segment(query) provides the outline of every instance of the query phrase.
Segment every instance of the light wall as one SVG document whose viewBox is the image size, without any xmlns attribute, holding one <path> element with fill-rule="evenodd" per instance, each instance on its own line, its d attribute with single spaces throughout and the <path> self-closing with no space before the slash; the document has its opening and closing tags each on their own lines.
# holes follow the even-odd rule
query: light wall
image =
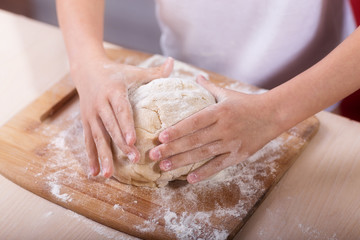
<svg viewBox="0 0 360 240">
<path fill-rule="evenodd" d="M 105 27 L 104 37 L 106 41 L 117 44 L 122 46 L 152 53 L 159 53 L 161 52 L 159 44 L 160 32 L 156 19 L 155 12 L 155 5 L 153 0 L 106 0 Z M 55 0 L 0 0 L 0 8 L 30 17 L 50 24 L 57 25 L 56 9 L 55 4 Z M 90 5 L 92 0 L 88 0 Z"/>
</svg>

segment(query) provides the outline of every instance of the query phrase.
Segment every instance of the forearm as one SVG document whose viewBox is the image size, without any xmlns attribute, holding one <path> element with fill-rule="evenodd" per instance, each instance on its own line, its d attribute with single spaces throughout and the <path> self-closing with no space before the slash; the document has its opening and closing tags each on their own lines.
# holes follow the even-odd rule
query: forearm
<svg viewBox="0 0 360 240">
<path fill-rule="evenodd" d="M 335 49 L 327 56 L 315 65 L 292 79 L 268 92 L 267 96 L 274 106 L 274 111 L 278 122 L 283 124 L 284 130 L 293 126 L 299 122 L 316 113 L 337 102 L 350 94 L 360 88 L 360 27 L 357 30 Z"/>
<path fill-rule="evenodd" d="M 72 69 L 77 68 L 88 59 L 106 56 L 103 47 L 103 34 L 104 0 L 57 0 L 57 8 L 59 23 L 61 27 L 65 42 L 69 58 L 70 64 Z"/>
</svg>

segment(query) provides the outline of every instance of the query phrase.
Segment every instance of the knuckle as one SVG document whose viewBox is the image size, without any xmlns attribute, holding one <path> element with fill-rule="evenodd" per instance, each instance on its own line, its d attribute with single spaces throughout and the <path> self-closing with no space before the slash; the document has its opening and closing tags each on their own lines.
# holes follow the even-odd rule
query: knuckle
<svg viewBox="0 0 360 240">
<path fill-rule="evenodd" d="M 124 109 L 126 109 L 124 105 L 122 104 L 124 103 L 119 103 L 121 104 L 117 104 L 114 110 L 116 111 L 114 112 L 118 115 L 123 114 L 127 111 Z"/>
<path fill-rule="evenodd" d="M 104 126 L 107 131 L 112 134 L 115 134 L 116 130 L 115 132 L 115 123 L 109 119 L 107 118 L 106 118 L 102 120 Z"/>
<path fill-rule="evenodd" d="M 195 128 L 198 128 L 200 125 L 201 121 L 200 117 L 197 116 L 193 118 L 193 122 L 192 123 Z"/>
<path fill-rule="evenodd" d="M 168 140 L 172 139 L 176 139 L 179 134 L 179 132 L 176 128 L 172 127 L 171 127 L 167 129 L 166 132 L 166 133 Z"/>
<path fill-rule="evenodd" d="M 159 147 L 158 150 L 160 158 L 164 158 L 166 157 L 173 156 L 175 152 L 176 154 L 176 149 L 174 145 L 172 144 L 164 144 L 164 145 Z"/>
<path fill-rule="evenodd" d="M 160 65 L 159 67 L 155 67 L 150 69 L 151 74 L 155 77 L 160 76 L 162 76 L 162 68 Z"/>
<path fill-rule="evenodd" d="M 200 140 L 198 135 L 196 134 L 193 135 L 189 137 L 189 142 L 192 146 L 196 146 L 199 145 L 199 140 Z"/>
<path fill-rule="evenodd" d="M 200 147 L 200 152 L 201 156 L 206 157 L 210 155 L 211 153 L 209 148 L 205 147 L 201 148 Z"/>
<path fill-rule="evenodd" d="M 102 138 L 98 133 L 94 133 L 93 135 L 93 139 L 97 147 L 100 145 L 103 139 Z"/>
<path fill-rule="evenodd" d="M 123 93 L 125 89 L 124 89 L 123 85 L 121 85 L 110 89 L 109 92 L 110 95 L 116 98 L 122 98 L 124 94 Z"/>
<path fill-rule="evenodd" d="M 219 158 L 218 160 L 213 162 L 213 166 L 215 170 L 222 170 L 224 167 L 224 159 L 220 160 Z"/>
</svg>

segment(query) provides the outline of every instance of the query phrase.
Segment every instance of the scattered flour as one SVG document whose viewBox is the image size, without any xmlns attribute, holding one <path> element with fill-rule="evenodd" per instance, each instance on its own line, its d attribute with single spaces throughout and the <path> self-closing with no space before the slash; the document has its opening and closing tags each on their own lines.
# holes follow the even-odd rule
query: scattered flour
<svg viewBox="0 0 360 240">
<path fill-rule="evenodd" d="M 70 184 L 74 178 L 79 178 L 78 171 L 74 171 L 79 167 L 79 163 L 78 159 L 85 156 L 83 152 L 82 144 L 77 144 L 76 142 L 73 144 L 69 144 L 70 139 L 75 140 L 70 136 L 74 135 L 78 135 L 82 130 L 80 121 L 76 121 L 76 119 L 79 119 L 79 112 L 70 115 L 65 121 L 71 122 L 75 123 L 68 128 L 59 132 L 59 133 L 52 137 L 50 143 L 46 146 L 47 152 L 51 152 L 46 165 L 42 168 L 55 169 L 57 170 L 46 174 L 44 172 L 38 173 L 34 176 L 44 178 L 46 182 L 50 189 L 51 194 L 59 200 L 63 202 L 70 202 L 73 200 L 70 194 L 66 193 L 62 193 L 62 184 Z M 44 132 L 50 135 L 49 128 L 45 128 Z M 75 159 L 74 156 L 69 156 L 69 153 L 75 154 Z"/>
<path fill-rule="evenodd" d="M 210 220 L 211 214 L 202 212 L 198 212 L 193 214 L 191 214 L 184 212 L 179 216 L 173 212 L 168 209 L 164 216 L 164 218 L 166 225 L 166 230 L 170 231 L 176 234 L 177 239 L 191 239 L 195 236 L 199 236 L 204 234 L 204 225 L 211 225 Z M 228 236 L 228 232 L 223 230 L 214 230 L 216 231 L 205 233 L 209 235 L 203 237 L 206 239 L 224 239 Z"/>
<path fill-rule="evenodd" d="M 144 233 L 150 233 L 155 231 L 157 227 L 164 227 L 165 231 L 179 239 L 226 239 L 230 233 L 223 229 L 236 219 L 242 219 L 246 217 L 248 212 L 253 206 L 254 202 L 261 198 L 266 192 L 268 188 L 263 177 L 268 176 L 275 178 L 279 167 L 278 160 L 286 149 L 283 148 L 291 138 L 278 137 L 269 143 L 262 149 L 239 165 L 228 168 L 218 174 L 211 179 L 194 185 L 184 184 L 178 182 L 163 188 L 156 189 L 138 188 L 132 186 L 122 185 L 122 190 L 128 194 L 135 197 L 140 193 L 150 197 L 153 203 L 159 204 L 158 208 L 150 209 L 146 213 L 139 215 L 145 220 L 141 223 L 133 227 L 138 231 Z M 63 202 L 73 202 L 72 194 L 64 192 L 61 186 L 71 184 L 73 180 L 86 177 L 87 169 L 87 158 L 83 138 L 83 132 L 79 112 L 75 111 L 63 120 L 68 123 L 68 127 L 56 131 L 48 126 L 43 129 L 45 135 L 51 137 L 51 141 L 47 146 L 45 152 L 51 152 L 44 168 L 55 170 L 48 174 L 42 173 L 35 174 L 38 177 L 44 179 L 49 187 L 49 192 L 57 199 Z M 127 212 L 128 208 L 137 208 L 143 201 L 131 199 L 127 205 L 114 204 L 111 209 L 119 211 L 119 219 Z M 185 76 L 189 73 L 195 76 L 199 74 L 207 76 L 203 71 L 175 62 L 176 72 L 185 72 Z M 266 90 L 258 90 L 235 83 L 228 87 L 239 92 L 257 94 Z M 139 66 L 147 67 L 157 61 L 162 62 L 164 58 L 156 56 Z M 99 196 L 113 200 L 114 196 L 104 194 L 100 188 L 95 188 L 91 190 Z M 106 233 L 108 228 L 93 224 L 92 229 L 102 235 Z M 111 239 L 117 236 L 110 234 L 103 237 Z M 222 200 L 226 196 L 230 198 L 231 202 Z M 223 197 L 215 197 L 220 191 Z M 68 211 L 72 214 L 80 219 L 79 215 Z M 111 185 L 116 180 L 109 180 Z M 85 175 L 79 175 L 81 171 Z M 118 193 L 120 199 L 122 193 Z"/>
<path fill-rule="evenodd" d="M 199 183 L 195 185 L 186 185 L 182 187 L 174 189 L 165 188 L 153 189 L 151 194 L 154 199 L 158 198 L 161 202 L 163 207 L 160 211 L 153 213 L 151 218 L 139 225 L 135 226 L 139 231 L 146 232 L 152 232 L 163 220 L 166 231 L 175 234 L 177 239 L 197 239 L 200 237 L 204 239 L 226 239 L 229 234 L 225 229 L 226 221 L 222 223 L 221 219 L 225 219 L 231 217 L 239 219 L 244 218 L 251 207 L 250 203 L 264 194 L 266 189 L 264 183 L 259 176 L 270 175 L 275 175 L 278 164 L 275 160 L 279 158 L 285 140 L 282 138 L 277 138 L 271 142 L 245 162 L 238 166 L 233 166 L 222 171 L 211 179 Z M 240 199 L 229 206 L 224 206 L 220 199 L 212 210 L 199 210 L 195 212 L 189 212 L 185 210 L 179 214 L 171 210 L 182 206 L 186 209 L 191 209 L 193 204 L 199 203 L 199 197 L 208 195 L 220 189 L 230 188 L 231 184 L 231 191 L 234 195 L 234 199 Z M 270 150 L 270 157 L 264 162 L 258 160 L 264 157 L 265 152 L 269 153 Z M 215 229 L 212 221 L 218 220 Z M 176 200 L 181 198 L 181 202 Z"/>
<path fill-rule="evenodd" d="M 298 224 L 298 227 L 307 239 L 320 240 L 336 240 L 338 239 L 336 235 L 338 234 L 334 233 L 331 235 L 321 231 L 317 229 L 312 226 L 302 225 L 304 224 Z"/>
<path fill-rule="evenodd" d="M 60 194 L 61 186 L 56 184 L 52 182 L 50 183 L 49 184 L 51 188 L 51 193 L 55 196 L 60 200 L 64 202 L 71 202 L 72 200 L 72 199 L 69 194 L 63 193 L 65 194 Z"/>
<path fill-rule="evenodd" d="M 135 227 L 138 231 L 143 232 L 154 232 L 156 230 L 156 226 L 159 225 L 158 219 L 157 218 L 153 218 L 149 220 L 145 220 L 142 225 L 135 225 Z"/>
</svg>

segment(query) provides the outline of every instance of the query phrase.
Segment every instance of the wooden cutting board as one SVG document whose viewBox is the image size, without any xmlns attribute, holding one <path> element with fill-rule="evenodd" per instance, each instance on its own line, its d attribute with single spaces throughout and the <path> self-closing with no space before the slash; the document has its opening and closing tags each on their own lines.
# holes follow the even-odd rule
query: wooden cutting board
<svg viewBox="0 0 360 240">
<path fill-rule="evenodd" d="M 319 127 L 319 121 L 313 116 L 276 138 L 253 156 L 243 163 L 222 172 L 211 180 L 193 185 L 180 181 L 174 182 L 164 188 L 158 189 L 136 187 L 123 184 L 113 179 L 93 178 L 87 176 L 87 163 L 80 118 L 78 97 L 69 76 L 66 76 L 7 123 L 0 128 L 0 173 L 22 187 L 48 200 L 103 224 L 131 235 L 146 239 L 221 239 L 232 238 L 241 228 L 272 188 L 284 174 L 314 135 Z M 122 48 L 109 50 L 108 55 L 117 61 L 136 65 L 151 56 L 147 54 Z M 255 87 L 239 83 L 214 73 L 208 72 L 210 80 L 224 87 L 232 88 L 236 90 L 257 91 Z"/>
</svg>

